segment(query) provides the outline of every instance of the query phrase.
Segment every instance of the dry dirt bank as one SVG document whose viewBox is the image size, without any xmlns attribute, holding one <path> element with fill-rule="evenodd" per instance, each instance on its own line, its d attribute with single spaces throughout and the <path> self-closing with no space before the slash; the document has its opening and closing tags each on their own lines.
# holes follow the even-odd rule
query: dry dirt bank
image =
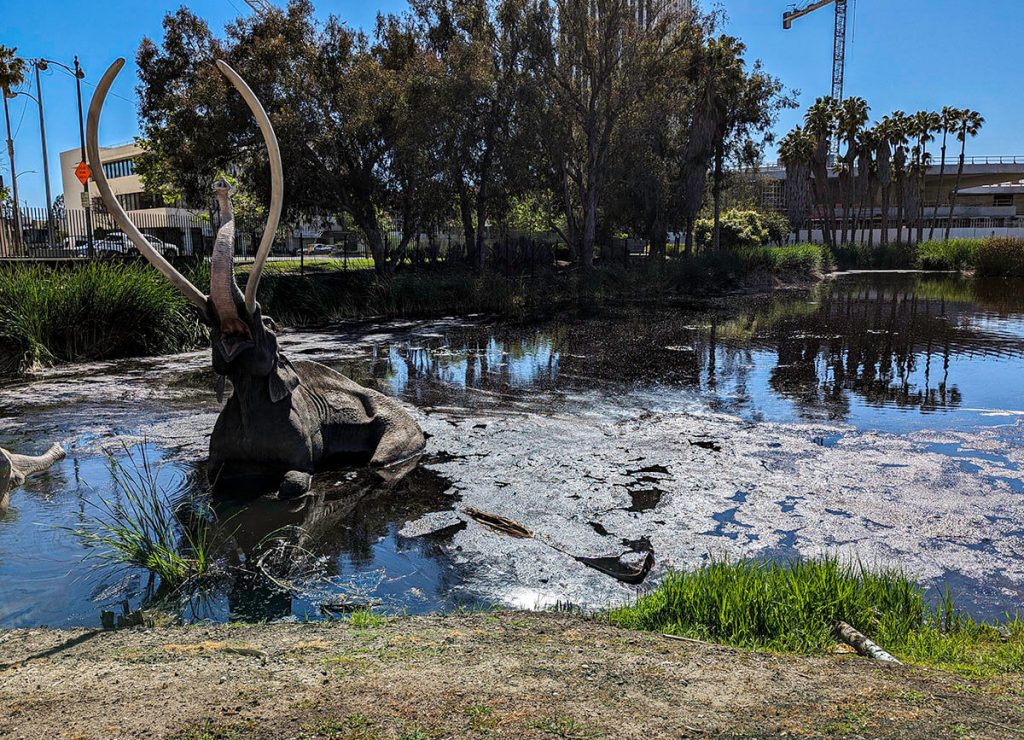
<svg viewBox="0 0 1024 740">
<path fill-rule="evenodd" d="M 854 656 L 804 658 L 740 652 L 627 631 L 561 615 L 504 612 L 397 620 L 360 627 L 345 624 L 189 627 L 103 633 L 80 631 L 18 630 L 0 634 L 0 736 L 32 738 L 182 737 L 186 738 L 445 737 L 622 737 L 829 735 L 911 737 L 1013 737 L 1024 727 L 1024 676 L 970 681 L 947 674 L 906 667 L 885 667 Z"/>
</svg>

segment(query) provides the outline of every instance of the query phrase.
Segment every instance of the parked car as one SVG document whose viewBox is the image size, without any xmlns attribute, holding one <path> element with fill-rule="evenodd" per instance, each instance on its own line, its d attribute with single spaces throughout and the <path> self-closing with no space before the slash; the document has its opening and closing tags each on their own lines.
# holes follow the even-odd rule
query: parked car
<svg viewBox="0 0 1024 740">
<path fill-rule="evenodd" d="M 323 243 L 315 243 L 305 248 L 304 253 L 310 255 L 319 255 L 332 254 L 336 248 L 332 245 Z"/>
<path fill-rule="evenodd" d="M 120 231 L 112 231 L 104 239 L 94 242 L 94 249 L 97 254 L 113 254 L 128 255 L 136 249 L 126 234 Z M 143 234 L 148 242 L 164 257 L 173 258 L 181 255 L 181 249 L 176 245 L 169 243 L 149 234 Z"/>
</svg>

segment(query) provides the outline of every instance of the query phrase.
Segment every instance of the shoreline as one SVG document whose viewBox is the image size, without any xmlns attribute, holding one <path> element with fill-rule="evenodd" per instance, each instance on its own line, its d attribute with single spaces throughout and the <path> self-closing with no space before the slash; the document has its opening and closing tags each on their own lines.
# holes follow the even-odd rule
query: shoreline
<svg viewBox="0 0 1024 740">
<path fill-rule="evenodd" d="M 306 624 L 206 625 L 113 631 L 0 630 L 3 658 L 0 667 L 0 735 L 14 737 L 322 738 L 337 737 L 421 738 L 440 737 L 654 737 L 809 734 L 922 737 L 950 736 L 1005 737 L 1024 724 L 1024 677 L 1017 675 L 970 679 L 910 666 L 882 665 L 854 655 L 815 656 L 777 655 L 667 639 L 565 614 L 502 611 L 441 616 Z"/>
</svg>

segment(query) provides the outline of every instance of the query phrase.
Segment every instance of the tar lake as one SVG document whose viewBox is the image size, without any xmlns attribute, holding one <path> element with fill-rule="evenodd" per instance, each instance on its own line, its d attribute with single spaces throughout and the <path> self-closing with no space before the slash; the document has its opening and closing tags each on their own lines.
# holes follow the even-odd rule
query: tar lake
<svg viewBox="0 0 1024 740">
<path fill-rule="evenodd" d="M 972 615 L 986 619 L 1024 608 L 1024 301 L 1014 283 L 915 273 L 845 273 L 809 290 L 722 299 L 712 305 L 614 306 L 540 323 L 508 324 L 483 319 L 346 324 L 314 332 L 286 331 L 281 342 L 289 356 L 322 362 L 406 402 L 431 438 L 420 468 L 392 488 L 353 471 L 319 474 L 311 497 L 215 507 L 218 555 L 230 566 L 216 584 L 180 602 L 186 620 L 240 621 L 323 619 L 346 605 L 371 605 L 391 613 L 423 613 L 500 604 L 530 609 L 565 603 L 593 609 L 630 601 L 671 568 L 694 568 L 711 557 L 792 557 L 828 554 L 903 567 L 936 592 L 948 586 Z M 205 446 L 219 408 L 207 351 L 176 356 L 58 367 L 0 388 L 0 446 L 28 450 L 42 439 L 61 441 L 69 452 L 65 460 L 15 493 L 0 521 L 0 627 L 100 625 L 100 611 L 145 603 L 146 573 L 95 566 L 69 531 L 103 500 L 117 496 L 112 458 L 127 468 L 147 458 L 171 509 L 203 495 Z M 644 559 L 651 552 L 654 565 L 640 583 L 627 583 L 583 562 L 589 559 Z M 465 514 L 467 508 L 511 519 L 532 530 L 531 540 L 505 537 Z"/>
</svg>

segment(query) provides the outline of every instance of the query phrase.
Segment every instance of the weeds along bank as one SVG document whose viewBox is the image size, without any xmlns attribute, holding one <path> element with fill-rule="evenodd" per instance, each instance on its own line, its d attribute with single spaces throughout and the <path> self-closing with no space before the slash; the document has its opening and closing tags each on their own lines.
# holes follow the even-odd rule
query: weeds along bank
<svg viewBox="0 0 1024 740">
<path fill-rule="evenodd" d="M 1000 623 L 978 622 L 958 610 L 948 591 L 938 605 L 931 604 L 921 588 L 906 574 L 896 569 L 874 569 L 829 557 L 784 563 L 753 561 L 718 561 L 692 572 L 670 572 L 653 592 L 638 599 L 635 604 L 610 611 L 606 616 L 614 624 L 633 629 L 659 632 L 747 649 L 808 654 L 831 652 L 836 644 L 834 625 L 839 619 L 850 624 L 904 662 L 954 671 L 963 675 L 990 675 L 1024 672 L 1024 619 L 1010 614 Z"/>
<path fill-rule="evenodd" d="M 185 301 L 172 285 L 154 270 L 140 264 L 89 263 L 71 268 L 56 268 L 43 265 L 21 266 L 0 266 L 0 375 L 10 375 L 42 365 L 81 360 L 107 359 L 168 353 L 196 346 L 202 341 L 204 334 Z"/>
<path fill-rule="evenodd" d="M 972 272 L 981 277 L 1024 277 L 1024 239 L 1000 237 L 973 239 L 954 239 L 946 241 L 927 241 L 920 244 L 856 245 L 846 245 L 835 248 L 833 257 L 838 269 L 922 269 L 926 270 Z"/>
<path fill-rule="evenodd" d="M 552 311 L 611 300 L 647 300 L 730 290 L 754 283 L 768 288 L 772 279 L 796 282 L 812 280 L 828 267 L 823 249 L 813 245 L 735 249 L 668 261 L 659 269 L 642 259 L 628 265 L 609 265 L 586 271 L 547 271 L 532 275 L 478 274 L 444 264 L 416 270 L 400 270 L 390 277 L 379 277 L 371 270 L 337 270 L 305 275 L 269 269 L 260 285 L 260 301 L 266 314 L 285 326 L 312 326 L 343 318 L 378 317 L 427 317 L 478 313 L 520 319 L 543 315 Z M 94 262 L 75 265 L 0 265 L 0 376 L 19 374 L 47 364 L 162 354 L 203 346 L 207 335 L 198 315 L 166 280 L 148 265 L 137 263 Z M 184 269 L 190 280 L 202 288 L 209 284 L 209 264 L 199 262 Z"/>
</svg>

